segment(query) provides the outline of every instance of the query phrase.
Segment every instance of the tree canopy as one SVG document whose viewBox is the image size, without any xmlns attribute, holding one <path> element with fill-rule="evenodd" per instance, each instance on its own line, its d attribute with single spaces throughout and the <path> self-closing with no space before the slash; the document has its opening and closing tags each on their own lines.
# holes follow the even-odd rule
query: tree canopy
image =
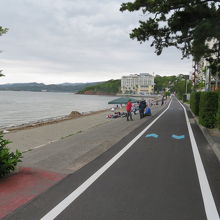
<svg viewBox="0 0 220 220">
<path fill-rule="evenodd" d="M 155 92 L 159 92 L 157 93 L 164 91 L 165 91 L 166 88 L 170 88 L 169 89 L 173 86 L 174 82 L 175 81 L 177 77 L 175 76 L 164 76 L 156 75 L 154 79 L 155 84 L 154 88 Z"/>
<path fill-rule="evenodd" d="M 3 73 L 2 75 L 2 70 L 0 70 L 0 77 L 3 76 L 5 75 Z"/>
<path fill-rule="evenodd" d="M 220 40 L 220 0 L 162 0 L 136 0 L 133 2 L 122 3 L 120 10 L 123 11 L 128 11 L 132 12 L 141 10 L 145 16 L 146 20 L 139 21 L 140 26 L 132 30 L 130 36 L 132 39 L 136 39 L 141 43 L 152 39 L 151 46 L 155 47 L 155 51 L 157 55 L 161 54 L 164 48 L 173 46 L 181 50 L 183 58 L 192 55 L 195 61 L 199 61 L 201 57 L 209 57 L 219 49 L 218 44 Z M 213 39 L 215 39 L 215 43 L 211 45 L 209 44 Z"/>
<path fill-rule="evenodd" d="M 2 28 L 4 27 L 0 26 L 0 36 L 6 33 L 8 30 L 7 28 Z M 0 70 L 0 77 L 5 76 L 2 74 L 2 70 Z M 1 52 L 1 51 L 0 50 L 0 52 Z"/>
<path fill-rule="evenodd" d="M 182 97 L 186 92 L 190 93 L 192 88 L 192 82 L 190 81 L 188 81 L 188 75 L 184 75 L 180 74 L 178 76 L 172 75 L 174 76 L 164 76 L 156 75 L 154 80 L 155 84 L 154 88 L 155 92 L 159 93 L 163 92 L 162 93 L 168 89 L 171 93 L 173 93 L 175 92 L 178 96 L 179 97 L 183 98 Z M 187 84 L 187 92 L 186 89 L 186 82 Z"/>
<path fill-rule="evenodd" d="M 0 36 L 6 33 L 8 30 L 7 28 L 2 28 L 4 27 L 0 26 Z"/>
<path fill-rule="evenodd" d="M 99 93 L 111 94 L 115 94 L 119 92 L 120 92 L 120 90 L 121 80 L 110 80 L 96 85 L 95 86 L 91 86 L 87 87 L 79 92 L 81 94 L 87 94 L 85 93 L 90 92 L 94 94 Z"/>
</svg>

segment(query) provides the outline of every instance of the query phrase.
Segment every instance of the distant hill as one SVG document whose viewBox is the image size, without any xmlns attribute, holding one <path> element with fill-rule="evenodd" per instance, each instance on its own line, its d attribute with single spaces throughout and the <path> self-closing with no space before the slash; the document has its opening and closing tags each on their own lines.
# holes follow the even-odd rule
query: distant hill
<svg viewBox="0 0 220 220">
<path fill-rule="evenodd" d="M 45 85 L 47 84 L 32 82 L 34 83 L 24 83 L 6 84 L 0 84 L 0 90 L 3 91 L 34 91 L 39 92 L 43 91 L 52 92 L 76 92 L 80 91 L 89 86 L 93 86 L 102 83 L 102 82 L 83 83 L 71 83 L 55 84 Z"/>
<path fill-rule="evenodd" d="M 115 95 L 115 94 L 120 92 L 121 80 L 110 80 L 96 85 L 90 86 L 89 86 L 85 88 L 78 93 L 82 94 L 88 94 L 105 95 Z"/>
</svg>

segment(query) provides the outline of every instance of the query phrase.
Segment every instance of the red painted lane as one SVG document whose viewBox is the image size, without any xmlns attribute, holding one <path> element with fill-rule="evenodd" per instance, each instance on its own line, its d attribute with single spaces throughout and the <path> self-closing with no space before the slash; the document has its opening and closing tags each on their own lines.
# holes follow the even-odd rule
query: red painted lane
<svg viewBox="0 0 220 220">
<path fill-rule="evenodd" d="M 57 182 L 65 177 L 65 175 L 57 173 L 41 170 L 30 168 L 21 168 L 18 173 L 0 180 L 0 218 L 2 218 L 22 205 L 34 198 L 41 193 L 53 185 Z"/>
</svg>

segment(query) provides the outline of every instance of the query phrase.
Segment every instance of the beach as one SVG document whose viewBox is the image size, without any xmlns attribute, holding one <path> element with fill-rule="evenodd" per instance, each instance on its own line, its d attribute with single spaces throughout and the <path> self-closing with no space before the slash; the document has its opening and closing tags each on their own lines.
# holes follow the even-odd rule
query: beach
<svg viewBox="0 0 220 220">
<path fill-rule="evenodd" d="M 23 153 L 23 162 L 19 164 L 19 166 L 26 167 L 31 167 L 53 171 L 66 174 L 71 173 L 88 163 L 120 140 L 151 117 L 147 117 L 141 120 L 139 118 L 139 114 L 134 115 L 134 121 L 126 121 L 126 118 L 107 119 L 106 116 L 113 113 L 109 110 L 104 110 L 71 119 L 36 126 L 17 129 L 11 131 L 4 136 L 12 142 L 9 147 L 13 152 L 17 149 Z M 163 106 L 153 106 L 152 109 L 153 114 L 155 114 L 166 106 Z"/>
<path fill-rule="evenodd" d="M 39 148 L 50 143 L 55 142 L 59 140 L 85 131 L 93 127 L 106 123 L 111 121 L 106 119 L 106 115 L 113 113 L 109 110 L 103 110 L 83 115 L 79 113 L 74 116 L 67 116 L 60 119 L 43 122 L 37 122 L 32 124 L 28 124 L 14 127 L 12 127 L 6 130 L 10 132 L 3 135 L 12 142 L 9 147 L 13 152 L 17 149 L 22 152 L 25 152 L 34 149 Z"/>
<path fill-rule="evenodd" d="M 109 114 L 113 113 L 109 110 L 94 112 L 87 115 L 81 115 L 63 120 L 53 121 L 46 123 L 35 123 L 31 125 L 14 128 L 3 136 L 14 142 L 9 145 L 10 149 L 14 151 L 17 149 L 23 152 L 22 162 L 18 163 L 17 169 L 13 172 L 1 182 L 1 189 L 7 193 L 2 195 L 2 202 L 0 206 L 1 211 L 0 218 L 12 212 L 16 209 L 37 196 L 60 181 L 65 181 L 65 177 L 78 172 L 80 168 L 87 166 L 91 162 L 95 163 L 100 160 L 102 154 L 116 150 L 118 146 L 123 146 L 125 142 L 131 141 L 134 134 L 140 132 L 140 128 L 144 127 L 156 116 L 158 112 L 162 111 L 167 105 L 159 106 L 152 106 L 152 116 L 148 116 L 140 120 L 139 114 L 133 115 L 133 121 L 128 121 L 124 118 L 109 119 L 105 117 Z"/>
</svg>

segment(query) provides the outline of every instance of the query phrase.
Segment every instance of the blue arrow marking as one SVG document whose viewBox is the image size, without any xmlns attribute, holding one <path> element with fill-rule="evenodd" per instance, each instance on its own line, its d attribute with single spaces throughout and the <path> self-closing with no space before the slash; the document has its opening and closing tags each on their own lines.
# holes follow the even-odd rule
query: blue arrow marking
<svg viewBox="0 0 220 220">
<path fill-rule="evenodd" d="M 145 136 L 146 138 L 151 137 L 158 138 L 159 136 L 159 135 L 152 133 L 153 134 L 148 134 Z"/>
<path fill-rule="evenodd" d="M 185 137 L 185 135 L 180 135 L 180 136 L 173 134 L 171 137 L 175 139 L 179 139 L 177 140 L 181 139 L 184 139 Z"/>
</svg>

